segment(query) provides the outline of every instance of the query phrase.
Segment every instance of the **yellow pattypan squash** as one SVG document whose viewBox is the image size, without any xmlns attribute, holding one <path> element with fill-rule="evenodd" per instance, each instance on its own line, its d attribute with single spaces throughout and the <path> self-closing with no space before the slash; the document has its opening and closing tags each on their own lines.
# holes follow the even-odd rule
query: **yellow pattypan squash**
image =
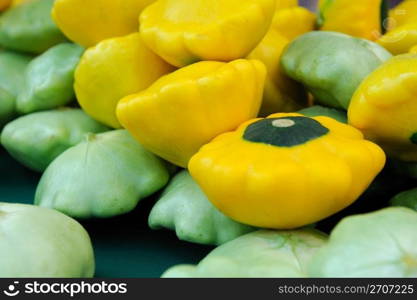
<svg viewBox="0 0 417 300">
<path fill-rule="evenodd" d="M 260 61 L 240 59 L 229 63 L 207 61 L 196 63 L 178 70 L 161 78 L 145 91 L 126 97 L 119 102 L 117 109 L 117 115 L 121 124 L 146 148 L 163 158 L 179 166 L 186 167 L 189 160 L 202 146 L 221 133 L 233 130 L 243 122 L 257 116 L 260 107 L 266 70 Z"/>
<path fill-rule="evenodd" d="M 413 23 L 407 23 L 403 25 L 394 28 L 381 37 L 377 42 L 382 46 L 395 55 L 407 53 L 413 46 L 417 44 L 417 20 Z"/>
<path fill-rule="evenodd" d="M 384 166 L 385 160 L 384 152 L 376 145 L 363 139 L 363 135 L 356 129 L 327 117 L 308 118 L 298 114 L 283 114 L 273 114 L 265 119 L 255 119 L 242 124 L 237 131 L 222 134 L 203 147 L 191 159 L 188 166 L 191 174 L 213 204 L 222 212 L 236 221 L 258 227 L 284 229 L 295 228 L 310 224 L 325 218 L 345 208 L 357 199 L 369 185 Z"/>
<path fill-rule="evenodd" d="M 282 71 L 280 63 L 281 54 L 291 40 L 300 35 L 313 30 L 315 23 L 315 15 L 306 9 L 301 7 L 293 7 L 291 8 L 285 8 L 277 10 L 274 16 L 272 24 L 267 34 L 258 46 L 249 54 L 248 58 L 261 60 L 267 68 L 267 76 L 260 115 L 263 116 L 278 112 L 285 112 L 296 111 L 307 105 L 307 94 L 302 86 L 286 76 Z"/>
<path fill-rule="evenodd" d="M 116 128 L 120 127 L 115 111 L 117 103 L 121 98 L 145 89 L 161 76 L 173 71 L 173 67 L 168 64 L 156 55 L 145 46 L 140 37 L 139 32 L 123 37 L 110 39 L 102 41 L 94 47 L 88 49 L 84 54 L 75 72 L 75 83 L 74 87 L 79 104 L 84 110 L 88 114 L 95 119 L 111 127 Z"/>
<path fill-rule="evenodd" d="M 298 0 L 276 0 L 276 9 L 277 11 L 280 10 L 298 6 Z"/>
<path fill-rule="evenodd" d="M 143 11 L 140 17 L 140 30 L 143 40 L 152 50 L 174 66 L 181 67 L 202 60 L 229 61 L 247 56 L 264 37 L 271 23 L 275 8 L 275 0 L 176 0 L 158 0 Z"/>
<path fill-rule="evenodd" d="M 275 14 L 272 23 L 271 28 L 279 32 L 284 36 L 290 40 L 292 40 L 300 35 L 306 33 L 315 29 L 316 19 L 316 15 L 305 8 L 301 7 L 293 7 L 293 8 L 278 10 Z"/>
<path fill-rule="evenodd" d="M 389 31 L 377 41 L 379 43 L 392 53 L 396 55 L 411 52 L 411 48 L 417 44 L 417 0 L 409 0 L 401 2 L 401 3 L 389 12 Z"/>
<path fill-rule="evenodd" d="M 290 41 L 274 29 L 271 29 L 262 41 L 248 57 L 251 59 L 257 59 L 263 62 L 267 69 L 267 75 L 265 83 L 265 87 L 260 115 L 263 116 L 278 112 L 286 112 L 295 111 L 300 109 L 307 104 L 307 94 L 302 86 L 285 75 L 280 64 L 280 59 L 283 51 Z"/>
<path fill-rule="evenodd" d="M 138 31 L 138 17 L 143 9 L 156 0 L 56 0 L 53 9 L 52 14 L 55 21 L 58 26 L 69 39 L 85 47 L 90 47 L 105 39 L 122 36 Z"/>
<path fill-rule="evenodd" d="M 417 118 L 415 117 L 417 113 L 417 103 L 416 99 L 417 89 L 417 54 L 404 54 L 390 59 L 372 73 L 364 80 L 355 93 L 350 104 L 348 112 L 349 123 L 362 131 L 368 139 L 372 140 L 381 145 L 388 154 L 396 158 L 406 161 L 417 162 Z"/>
<path fill-rule="evenodd" d="M 389 11 L 389 29 L 395 29 L 396 27 L 404 25 L 408 23 L 415 22 L 417 17 L 417 0 L 405 0 L 407 1 L 403 1 L 398 5 L 394 8 Z"/>
<path fill-rule="evenodd" d="M 417 45 L 416 45 L 412 47 L 409 51 L 409 53 L 417 54 Z"/>
<path fill-rule="evenodd" d="M 335 31 L 370 40 L 376 40 L 382 33 L 383 22 L 386 14 L 386 4 L 385 0 L 369 0 L 363 1 L 341 0 L 320 0 L 319 3 L 320 18 L 318 24 L 321 30 L 330 31 Z"/>
</svg>

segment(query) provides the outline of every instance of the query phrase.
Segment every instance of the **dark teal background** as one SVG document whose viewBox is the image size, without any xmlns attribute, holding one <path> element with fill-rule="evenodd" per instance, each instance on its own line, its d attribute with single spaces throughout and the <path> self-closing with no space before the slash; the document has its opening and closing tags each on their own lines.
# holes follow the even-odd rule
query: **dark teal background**
<svg viewBox="0 0 417 300">
<path fill-rule="evenodd" d="M 163 271 L 173 265 L 183 263 L 196 263 L 204 257 L 212 248 L 179 241 L 173 232 L 167 231 L 151 231 L 147 225 L 147 217 L 153 203 L 153 199 L 145 199 L 139 205 L 135 211 L 126 215 L 106 220 L 97 220 L 86 222 L 81 222 L 89 232 L 93 242 L 96 258 L 96 277 L 159 277 Z M 40 175 L 24 168 L 16 162 L 0 147 L 0 188 L 1 202 L 11 202 L 33 204 L 34 194 Z"/>
</svg>

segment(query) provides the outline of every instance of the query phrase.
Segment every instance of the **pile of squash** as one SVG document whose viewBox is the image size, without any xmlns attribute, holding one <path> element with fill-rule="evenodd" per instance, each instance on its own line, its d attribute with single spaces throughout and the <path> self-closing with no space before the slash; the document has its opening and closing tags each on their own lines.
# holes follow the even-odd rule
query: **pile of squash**
<svg viewBox="0 0 417 300">
<path fill-rule="evenodd" d="M 87 233 L 75 219 L 108 218 L 131 212 L 142 199 L 153 196 L 156 200 L 149 216 L 149 227 L 175 230 L 179 239 L 189 242 L 219 246 L 196 266 L 186 265 L 171 267 L 163 277 L 417 277 L 417 190 L 405 191 L 371 211 L 362 196 L 378 185 L 378 173 L 393 172 L 396 177 L 413 182 L 417 175 L 417 0 L 407 0 L 390 10 L 386 1 L 319 0 L 316 14 L 300 6 L 296 0 L 0 0 L 0 109 L 1 145 L 17 160 L 32 170 L 43 173 L 36 192 L 33 206 L 0 203 L 0 230 L 10 234 L 0 237 L 0 277 L 86 277 L 94 275 L 94 252 Z M 316 224 L 341 214 L 349 215 L 325 233 Z M 344 213 L 360 198 L 362 214 Z M 68 252 L 60 252 L 64 244 Z"/>
</svg>

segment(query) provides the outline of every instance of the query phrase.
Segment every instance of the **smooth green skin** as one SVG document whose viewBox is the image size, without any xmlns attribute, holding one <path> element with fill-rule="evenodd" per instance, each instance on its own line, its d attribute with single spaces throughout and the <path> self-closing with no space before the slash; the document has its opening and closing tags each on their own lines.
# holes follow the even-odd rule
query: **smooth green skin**
<svg viewBox="0 0 417 300">
<path fill-rule="evenodd" d="M 53 46 L 67 40 L 53 21 L 51 15 L 51 10 L 55 0 L 35 0 L 24 4 L 16 6 L 8 10 L 0 16 L 0 46 L 9 49 L 37 54 L 41 53 Z"/>
<path fill-rule="evenodd" d="M 45 171 L 36 190 L 35 203 L 41 206 L 56 209 L 70 216 L 78 218 L 104 218 L 124 214 L 134 209 L 140 200 L 154 193 L 163 187 L 169 181 L 169 174 L 167 170 L 166 163 L 145 149 L 133 139 L 126 130 L 116 130 L 96 135 L 90 134 L 86 137 L 85 141 L 67 150 L 55 159 Z"/>
<path fill-rule="evenodd" d="M 7 51 L 1 51 L 0 54 L 0 128 L 9 121 L 16 115 L 15 110 L 15 103 L 17 94 L 20 92 L 24 82 L 24 74 L 28 64 L 31 60 L 31 57 Z"/>
<path fill-rule="evenodd" d="M 389 58 L 391 54 L 383 48 L 375 43 L 363 39 L 355 38 L 345 34 L 326 31 L 318 31 L 305 34 L 296 39 L 288 45 L 281 58 L 281 63 L 286 74 L 293 79 L 302 83 L 313 95 L 318 103 L 331 107 L 347 109 L 353 94 L 364 78 Z"/>
<path fill-rule="evenodd" d="M 1 134 L 1 143 L 10 154 L 17 160 L 24 165 L 36 171 L 43 172 L 53 160 L 66 150 L 82 141 L 87 133 L 100 133 L 110 129 L 91 118 L 80 109 L 75 109 L 67 108 L 63 109 L 34 113 L 23 116 L 7 124 L 4 128 Z"/>
<path fill-rule="evenodd" d="M 311 117 L 324 116 L 332 118 L 342 123 L 348 124 L 347 123 L 347 116 L 346 112 L 338 109 L 315 105 L 298 111 L 298 113 L 302 114 L 308 117 Z"/>
<path fill-rule="evenodd" d="M 78 222 L 56 211 L 29 205 L 0 203 L 0 277 L 64 277 L 73 278 L 90 277 L 94 276 L 95 263 L 92 245 L 88 234 Z"/>
<path fill-rule="evenodd" d="M 27 67 L 32 58 L 32 57 L 8 51 L 0 51 L 0 87 L 13 96 L 17 96 L 17 95 L 21 90 L 24 83 L 24 75 Z"/>
<path fill-rule="evenodd" d="M 367 214 L 351 216 L 344 219 L 332 230 L 328 244 L 324 247 L 314 256 L 308 269 L 310 276 L 315 277 L 417 277 L 417 212 L 407 208 L 391 207 Z"/>
<path fill-rule="evenodd" d="M 274 231 L 262 230 L 253 232 L 240 237 L 216 248 L 196 266 L 192 265 L 181 265 L 172 267 L 165 272 L 161 277 L 220 277 L 224 278 L 231 277 L 264 278 L 268 277 L 279 278 L 291 277 L 294 278 L 306 276 L 306 267 L 314 253 L 326 243 L 326 236 L 321 232 L 311 229 L 291 231 Z"/>
<path fill-rule="evenodd" d="M 55 46 L 33 60 L 28 66 L 25 73 L 25 82 L 22 89 L 17 98 L 16 106 L 17 110 L 20 114 L 25 114 L 37 111 L 56 108 L 67 104 L 73 100 L 75 95 L 73 87 L 74 81 L 74 73 L 84 49 L 77 45 L 69 43 L 65 43 Z"/>
<path fill-rule="evenodd" d="M 4 90 L 4 89 L 0 88 L 0 129 L 15 116 L 15 99 L 11 94 Z"/>
<path fill-rule="evenodd" d="M 398 194 L 390 200 L 390 205 L 395 206 L 406 207 L 414 210 L 417 211 L 417 188 L 415 188 L 410 190 L 402 192 Z"/>
<path fill-rule="evenodd" d="M 220 245 L 225 243 L 247 233 L 255 230 L 255 228 L 245 225 L 236 222 L 224 215 L 212 205 L 195 181 L 193 180 L 188 171 L 183 170 L 174 177 L 152 209 L 148 220 L 149 226 L 153 229 L 158 229 L 165 228 L 176 231 L 178 238 L 185 241 L 202 244 L 215 245 Z"/>
</svg>

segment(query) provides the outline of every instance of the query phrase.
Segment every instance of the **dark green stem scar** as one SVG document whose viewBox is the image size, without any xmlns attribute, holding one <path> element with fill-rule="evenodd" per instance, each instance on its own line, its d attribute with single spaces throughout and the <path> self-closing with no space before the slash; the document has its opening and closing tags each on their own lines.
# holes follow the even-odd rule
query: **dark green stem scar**
<svg viewBox="0 0 417 300">
<path fill-rule="evenodd" d="M 320 124 L 319 122 L 311 118 L 305 117 L 288 117 L 264 119 L 251 124 L 246 129 L 243 135 L 243 139 L 256 143 L 261 143 L 281 147 L 291 147 L 301 145 L 325 135 L 329 132 L 329 129 Z"/>
</svg>

